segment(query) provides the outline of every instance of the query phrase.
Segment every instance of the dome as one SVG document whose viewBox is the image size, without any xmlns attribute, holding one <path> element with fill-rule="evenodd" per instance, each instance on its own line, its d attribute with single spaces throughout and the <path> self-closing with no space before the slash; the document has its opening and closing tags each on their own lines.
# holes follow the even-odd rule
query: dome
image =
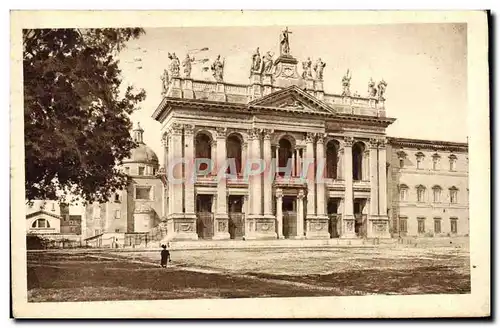
<svg viewBox="0 0 500 328">
<path fill-rule="evenodd" d="M 143 141 L 143 136 L 144 130 L 141 128 L 139 122 L 136 127 L 133 131 L 133 139 L 138 145 L 136 148 L 132 149 L 130 157 L 124 160 L 123 163 L 139 163 L 154 164 L 158 164 L 158 158 L 154 151 L 146 145 Z"/>
<path fill-rule="evenodd" d="M 158 158 L 154 151 L 145 144 L 144 143 L 140 143 L 137 147 L 131 150 L 131 154 L 130 157 L 124 160 L 123 163 L 135 163 L 140 162 L 138 163 L 158 164 Z"/>
</svg>

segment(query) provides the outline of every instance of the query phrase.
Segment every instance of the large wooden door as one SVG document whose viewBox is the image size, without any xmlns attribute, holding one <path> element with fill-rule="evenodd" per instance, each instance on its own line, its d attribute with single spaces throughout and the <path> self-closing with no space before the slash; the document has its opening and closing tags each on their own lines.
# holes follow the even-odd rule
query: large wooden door
<svg viewBox="0 0 500 328">
<path fill-rule="evenodd" d="M 339 238 L 339 230 L 341 222 L 341 215 L 339 214 L 333 213 L 335 214 L 329 214 L 329 230 L 330 238 Z"/>
<path fill-rule="evenodd" d="M 242 213 L 243 205 L 243 196 L 238 196 L 232 195 L 228 197 L 228 201 L 229 229 L 230 239 L 239 239 L 243 238 L 244 234 L 244 213 Z"/>
<path fill-rule="evenodd" d="M 297 213 L 293 211 L 283 211 L 283 235 L 285 238 L 289 238 L 297 236 Z"/>
<path fill-rule="evenodd" d="M 212 239 L 214 235 L 214 216 L 212 212 L 212 195 L 197 195 L 196 209 L 197 211 L 197 234 L 200 239 Z"/>
</svg>

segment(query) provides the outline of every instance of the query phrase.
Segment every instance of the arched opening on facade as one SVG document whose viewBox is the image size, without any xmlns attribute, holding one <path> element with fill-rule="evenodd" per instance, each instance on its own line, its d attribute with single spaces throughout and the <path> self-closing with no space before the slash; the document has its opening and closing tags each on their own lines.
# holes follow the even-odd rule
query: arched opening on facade
<svg viewBox="0 0 500 328">
<path fill-rule="evenodd" d="M 212 159 L 212 145 L 211 147 L 212 140 L 207 134 L 203 133 L 197 133 L 195 140 L 195 160 L 197 161 L 196 170 L 197 175 L 209 175 L 211 167 L 208 163 L 211 163 Z"/>
<path fill-rule="evenodd" d="M 327 143 L 326 148 L 326 177 L 329 178 L 334 179 L 338 179 L 339 154 L 338 153 L 339 149 L 339 145 L 338 141 L 334 140 L 331 140 Z"/>
<path fill-rule="evenodd" d="M 363 171 L 364 161 L 365 145 L 361 142 L 357 142 L 353 145 L 352 150 L 353 166 L 352 164 L 353 172 L 353 180 L 355 181 L 359 181 L 363 180 Z"/>
<path fill-rule="evenodd" d="M 234 161 L 236 169 L 236 172 L 231 172 L 233 169 L 230 164 L 226 172 L 233 175 L 241 174 L 242 162 L 242 141 L 239 136 L 235 134 L 231 134 L 227 139 L 226 143 L 226 147 L 227 159 L 231 161 L 235 160 Z"/>
<path fill-rule="evenodd" d="M 281 138 L 279 142 L 278 161 L 278 165 L 280 169 L 279 176 L 285 176 L 285 167 L 286 169 L 289 162 L 290 164 L 287 168 L 291 170 L 293 169 L 293 147 L 291 142 L 286 138 Z M 289 174 L 290 176 L 292 172 L 290 170 Z"/>
</svg>

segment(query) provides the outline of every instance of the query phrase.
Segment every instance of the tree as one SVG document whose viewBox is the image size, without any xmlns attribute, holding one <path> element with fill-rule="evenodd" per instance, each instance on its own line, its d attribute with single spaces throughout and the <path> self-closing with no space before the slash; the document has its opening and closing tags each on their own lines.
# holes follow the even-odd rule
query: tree
<svg viewBox="0 0 500 328">
<path fill-rule="evenodd" d="M 122 160 L 130 155 L 130 150 L 136 147 L 129 132 L 132 126 L 129 116 L 146 96 L 144 90 L 134 90 L 132 86 L 123 87 L 117 56 L 131 38 L 138 38 L 145 31 L 139 28 L 118 29 L 41 29 L 23 30 L 24 121 L 25 135 L 25 194 L 28 201 L 35 199 L 47 199 L 71 202 L 74 194 L 85 202 L 106 202 L 113 192 L 127 185 L 127 176 L 117 168 Z"/>
</svg>

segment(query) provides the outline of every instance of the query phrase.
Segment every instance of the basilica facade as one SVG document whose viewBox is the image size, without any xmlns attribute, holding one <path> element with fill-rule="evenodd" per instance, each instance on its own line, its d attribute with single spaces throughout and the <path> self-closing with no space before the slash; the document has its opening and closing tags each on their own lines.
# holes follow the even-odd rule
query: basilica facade
<svg viewBox="0 0 500 328">
<path fill-rule="evenodd" d="M 190 77 L 190 66 L 181 77 L 178 61 L 173 61 L 169 71 L 164 75 L 163 99 L 151 117 L 161 123 L 163 152 L 160 156 L 160 166 L 157 176 L 163 183 L 163 206 L 159 225 L 163 226 L 169 240 L 224 239 L 269 239 L 386 238 L 406 236 L 448 236 L 468 234 L 468 201 L 467 144 L 395 138 L 386 136 L 386 128 L 396 120 L 386 116 L 385 103 L 386 81 L 369 81 L 367 95 L 351 94 L 349 70 L 343 77 L 341 94 L 328 93 L 323 88 L 323 63 L 321 59 L 303 61 L 301 75 L 298 69 L 298 60 L 291 55 L 287 35 L 280 38 L 280 56 L 274 60 L 269 53 L 261 57 L 258 48 L 252 59 L 249 83 L 242 85 L 224 81 L 224 64 L 218 57 L 212 66 L 214 81 L 195 80 Z M 221 179 L 220 173 L 228 159 L 234 161 L 236 172 Z M 266 169 L 260 174 L 247 174 L 256 161 L 262 161 Z M 194 173 L 191 163 L 203 163 L 195 166 Z"/>
</svg>

